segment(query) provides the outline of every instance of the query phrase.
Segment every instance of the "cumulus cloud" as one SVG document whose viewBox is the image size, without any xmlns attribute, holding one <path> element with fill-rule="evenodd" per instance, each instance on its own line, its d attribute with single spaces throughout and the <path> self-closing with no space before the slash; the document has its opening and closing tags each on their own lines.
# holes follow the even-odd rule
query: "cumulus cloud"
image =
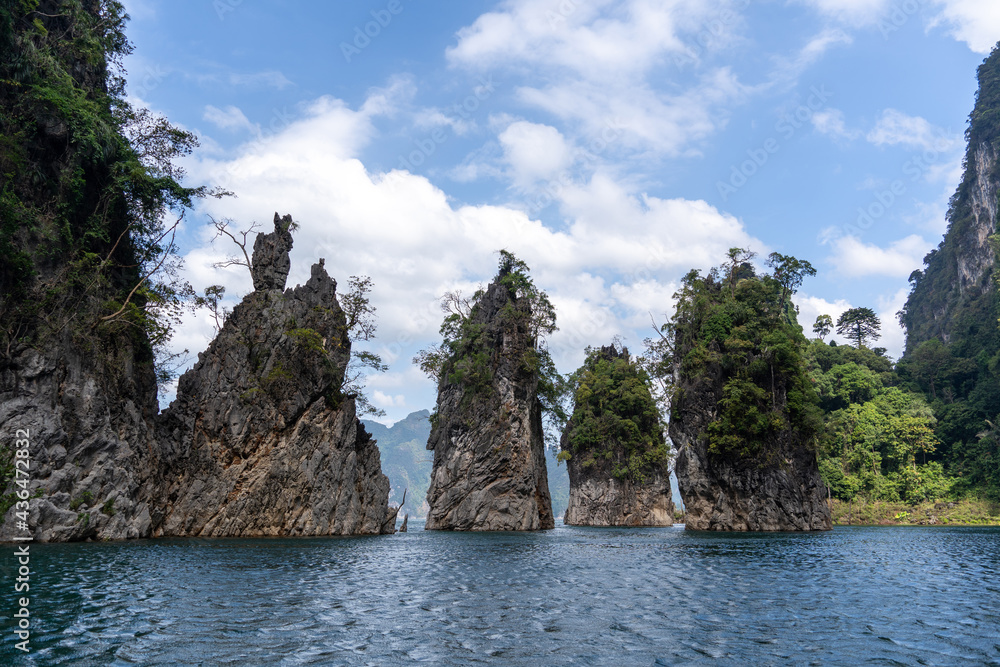
<svg viewBox="0 0 1000 667">
<path fill-rule="evenodd" d="M 838 272 L 847 277 L 854 278 L 870 276 L 908 277 L 913 271 L 921 267 L 923 258 L 933 245 L 918 235 L 911 235 L 892 243 L 886 248 L 873 244 L 866 244 L 854 236 L 847 235 L 832 240 L 833 250 L 831 260 Z"/>
<path fill-rule="evenodd" d="M 983 54 L 989 54 L 1000 38 L 1000 4 L 992 1 L 974 0 L 938 0 L 940 12 L 933 21 L 932 26 L 945 25 L 955 39 L 965 42 L 971 50 Z"/>
<path fill-rule="evenodd" d="M 572 160 L 570 146 L 561 133 L 554 127 L 523 121 L 517 121 L 509 125 L 498 137 L 504 153 L 504 158 L 512 171 L 513 181 L 522 186 L 527 186 L 539 180 L 550 179 L 569 166 Z"/>
<path fill-rule="evenodd" d="M 516 93 L 521 101 L 571 123 L 586 138 L 598 137 L 611 123 L 622 129 L 617 146 L 676 155 L 690 151 L 690 145 L 726 124 L 723 106 L 749 93 L 729 69 L 722 68 L 700 73 L 694 84 L 679 86 L 669 94 L 651 81 L 651 74 L 678 56 L 691 57 L 683 38 L 701 29 L 719 10 L 694 0 L 675 0 L 655 3 L 644 0 L 617 3 L 606 0 L 583 3 L 549 3 L 530 0 L 508 0 L 496 11 L 482 15 L 471 25 L 458 32 L 458 44 L 446 52 L 451 65 L 472 69 L 505 68 L 523 80 Z"/>
<path fill-rule="evenodd" d="M 570 371 L 581 358 L 583 346 L 605 343 L 618 333 L 638 342 L 647 334 L 648 311 L 666 312 L 677 280 L 691 267 L 705 268 L 719 262 L 726 249 L 735 245 L 763 247 L 745 231 L 741 222 L 702 201 L 649 197 L 603 173 L 563 188 L 558 197 L 565 222 L 556 230 L 520 211 L 504 206 L 453 204 L 445 193 L 426 178 L 400 170 L 372 173 L 357 157 L 373 133 L 372 119 L 386 108 L 363 103 L 357 110 L 326 96 L 304 107 L 296 119 L 288 119 L 276 130 L 246 144 L 226 159 L 202 157 L 187 166 L 194 180 L 222 185 L 234 191 L 239 198 L 204 202 L 202 213 L 233 218 L 244 227 L 256 219 L 268 228 L 273 212 L 290 213 L 301 226 L 295 235 L 289 284 L 305 282 L 312 262 L 325 257 L 327 269 L 343 286 L 350 275 L 369 275 L 374 279 L 373 304 L 378 308 L 379 332 L 373 348 L 391 360 L 391 373 L 406 380 L 397 387 L 372 383 L 391 418 L 404 416 L 400 395 L 408 409 L 432 405 L 434 385 L 412 374 L 410 360 L 416 351 L 437 339 L 441 316 L 438 300 L 447 290 L 471 291 L 494 275 L 498 248 L 510 249 L 532 267 L 537 285 L 549 292 L 558 310 L 560 329 L 550 341 L 561 370 Z M 201 243 L 186 255 L 188 277 L 197 288 L 223 283 L 234 296 L 250 291 L 249 277 L 243 268 L 215 269 L 211 264 L 232 250 L 220 241 L 210 245 L 211 229 L 206 226 Z M 524 149 L 523 138 L 537 133 L 558 145 L 557 139 L 545 126 L 529 124 L 513 131 L 525 134 L 509 144 Z M 510 159 L 526 161 L 530 156 L 513 151 Z"/>
</svg>

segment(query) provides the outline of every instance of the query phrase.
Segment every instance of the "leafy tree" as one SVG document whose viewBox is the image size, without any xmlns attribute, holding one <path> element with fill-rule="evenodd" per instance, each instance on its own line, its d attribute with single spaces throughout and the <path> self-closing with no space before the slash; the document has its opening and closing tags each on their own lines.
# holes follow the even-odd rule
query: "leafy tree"
<svg viewBox="0 0 1000 667">
<path fill-rule="evenodd" d="M 831 316 L 827 314 L 823 314 L 818 316 L 813 326 L 813 331 L 821 341 L 832 331 L 834 324 Z"/>
<path fill-rule="evenodd" d="M 735 288 L 740 279 L 753 276 L 754 272 L 750 262 L 756 257 L 757 253 L 747 248 L 732 247 L 727 251 L 727 262 L 725 268 L 727 280 L 732 294 L 735 297 Z"/>
<path fill-rule="evenodd" d="M 372 278 L 365 276 L 350 276 L 349 281 L 349 288 L 347 292 L 338 294 L 338 300 L 346 316 L 348 337 L 353 343 L 370 341 L 375 338 L 376 328 L 376 309 L 370 302 L 369 295 L 373 286 Z M 357 345 L 352 345 L 351 357 L 345 372 L 344 381 L 341 391 L 348 396 L 356 399 L 359 415 L 385 416 L 385 412 L 372 404 L 365 391 L 366 368 L 381 374 L 389 369 L 380 356 L 369 350 L 358 349 Z"/>
<path fill-rule="evenodd" d="M 736 280 L 735 275 L 744 270 L 749 251 L 732 248 L 722 271 L 714 270 L 704 277 L 694 270 L 683 279 L 674 316 L 661 328 L 659 341 L 647 341 L 648 368 L 673 388 L 669 397 L 672 411 L 678 409 L 678 396 L 711 388 L 720 403 L 715 419 L 704 430 L 712 454 L 729 458 L 768 459 L 780 432 L 792 432 L 798 440 L 811 443 L 820 425 L 817 399 L 805 372 L 803 352 L 806 343 L 787 297 L 794 286 L 768 275 L 758 276 L 751 272 Z"/>
<path fill-rule="evenodd" d="M 198 308 L 203 308 L 209 311 L 213 318 L 214 322 L 214 327 L 217 333 L 221 330 L 224 323 L 231 311 L 223 305 L 223 301 L 225 294 L 225 287 L 221 285 L 213 285 L 206 288 L 203 296 L 199 295 L 195 297 L 195 306 Z"/>
<path fill-rule="evenodd" d="M 531 278 L 528 265 L 506 250 L 499 250 L 500 260 L 495 282 L 507 290 L 509 299 L 500 312 L 501 326 L 526 331 L 531 345 L 521 361 L 522 369 L 538 376 L 538 397 L 546 419 L 553 430 L 561 428 L 568 418 L 563 404 L 566 391 L 565 380 L 557 371 L 546 346 L 546 337 L 556 331 L 556 313 L 547 295 L 536 287 Z M 420 351 L 412 361 L 435 382 L 461 383 L 466 389 L 466 399 L 493 393 L 493 361 L 489 356 L 484 338 L 485 324 L 477 319 L 486 290 L 481 288 L 470 299 L 457 292 L 450 292 L 443 297 L 441 306 L 445 316 L 440 329 L 443 342 Z"/>
<path fill-rule="evenodd" d="M 596 465 L 609 467 L 612 475 L 619 479 L 643 483 L 647 475 L 668 463 L 668 451 L 660 421 L 658 409 L 649 389 L 649 378 L 644 369 L 629 357 L 627 348 L 620 352 L 613 346 L 599 349 L 587 348 L 587 357 L 582 367 L 570 376 L 568 383 L 573 396 L 574 409 L 565 432 L 565 449 L 560 454 L 560 460 L 578 457 L 584 468 Z"/>
<path fill-rule="evenodd" d="M 807 260 L 800 260 L 794 257 L 774 252 L 768 256 L 767 265 L 772 268 L 772 278 L 782 286 L 782 300 L 786 299 L 792 294 L 796 292 L 801 285 L 805 277 L 816 276 L 816 269 Z"/>
<path fill-rule="evenodd" d="M 865 307 L 851 308 L 840 315 L 837 322 L 837 332 L 853 342 L 857 348 L 866 347 L 867 342 L 874 341 L 881 337 L 880 331 L 881 325 L 880 320 L 872 309 Z"/>
</svg>

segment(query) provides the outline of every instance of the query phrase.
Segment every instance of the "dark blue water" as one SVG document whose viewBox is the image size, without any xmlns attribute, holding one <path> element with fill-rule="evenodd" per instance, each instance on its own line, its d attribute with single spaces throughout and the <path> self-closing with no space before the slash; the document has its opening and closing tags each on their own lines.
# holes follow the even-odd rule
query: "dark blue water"
<svg viewBox="0 0 1000 667">
<path fill-rule="evenodd" d="M 886 664 L 1000 664 L 1000 528 L 840 528 L 825 534 L 696 534 L 677 529 L 586 529 L 565 527 L 534 534 L 455 534 L 421 531 L 371 538 L 271 540 L 179 540 L 33 546 L 32 613 L 36 632 L 29 657 L 19 656 L 7 625 L 0 664 L 63 665 L 388 665 L 417 663 L 461 665 Z M 2 557 L 5 615 L 13 612 L 10 555 Z"/>
</svg>

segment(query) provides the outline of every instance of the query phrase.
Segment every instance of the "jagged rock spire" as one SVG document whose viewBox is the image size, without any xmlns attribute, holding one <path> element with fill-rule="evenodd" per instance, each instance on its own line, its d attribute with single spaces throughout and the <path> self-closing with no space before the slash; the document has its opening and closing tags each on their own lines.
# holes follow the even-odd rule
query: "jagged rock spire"
<svg viewBox="0 0 1000 667">
<path fill-rule="evenodd" d="M 274 216 L 274 232 L 267 234 L 259 234 L 254 242 L 251 271 L 254 289 L 259 291 L 274 289 L 283 290 L 290 270 L 290 262 L 289 253 L 293 245 L 293 241 L 290 229 L 293 223 L 292 217 L 288 214 L 282 217 L 276 212 Z"/>
</svg>

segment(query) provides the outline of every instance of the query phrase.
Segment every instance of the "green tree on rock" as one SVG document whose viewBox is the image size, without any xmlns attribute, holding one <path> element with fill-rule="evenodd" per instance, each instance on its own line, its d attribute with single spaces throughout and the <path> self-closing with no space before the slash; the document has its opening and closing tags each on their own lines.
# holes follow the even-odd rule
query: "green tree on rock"
<svg viewBox="0 0 1000 667">
<path fill-rule="evenodd" d="M 831 316 L 827 314 L 818 316 L 813 326 L 813 331 L 821 341 L 832 331 L 834 324 Z"/>
<path fill-rule="evenodd" d="M 646 372 L 630 357 L 626 347 L 619 351 L 613 346 L 597 349 L 587 348 L 587 357 L 583 366 L 570 376 L 569 385 L 573 393 L 574 410 L 565 432 L 559 461 L 580 457 L 582 467 L 608 466 L 612 475 L 620 480 L 629 479 L 640 484 L 658 466 L 664 466 L 668 461 L 668 451 L 659 417 L 659 411 L 650 391 L 650 380 Z"/>
<path fill-rule="evenodd" d="M 837 322 L 837 332 L 855 344 L 857 348 L 867 347 L 866 343 L 871 342 L 880 338 L 881 321 L 872 309 L 865 307 L 851 308 L 840 315 Z"/>
<path fill-rule="evenodd" d="M 531 345 L 521 360 L 522 370 L 538 376 L 538 396 L 543 412 L 552 427 L 561 428 L 568 418 L 563 405 L 566 388 L 564 379 L 557 371 L 546 345 L 546 337 L 557 331 L 555 310 L 546 293 L 538 288 L 531 279 L 528 265 L 507 250 L 499 250 L 500 260 L 495 282 L 505 289 L 510 298 L 500 311 L 500 326 L 527 333 Z M 494 392 L 492 366 L 497 361 L 491 358 L 484 324 L 476 320 L 488 291 L 480 288 L 470 299 L 457 292 L 450 292 L 443 297 L 441 306 L 445 316 L 440 329 L 443 342 L 420 351 L 412 360 L 429 378 L 440 384 L 445 381 L 464 385 L 468 397 Z M 432 423 L 437 415 L 431 415 Z"/>
</svg>

